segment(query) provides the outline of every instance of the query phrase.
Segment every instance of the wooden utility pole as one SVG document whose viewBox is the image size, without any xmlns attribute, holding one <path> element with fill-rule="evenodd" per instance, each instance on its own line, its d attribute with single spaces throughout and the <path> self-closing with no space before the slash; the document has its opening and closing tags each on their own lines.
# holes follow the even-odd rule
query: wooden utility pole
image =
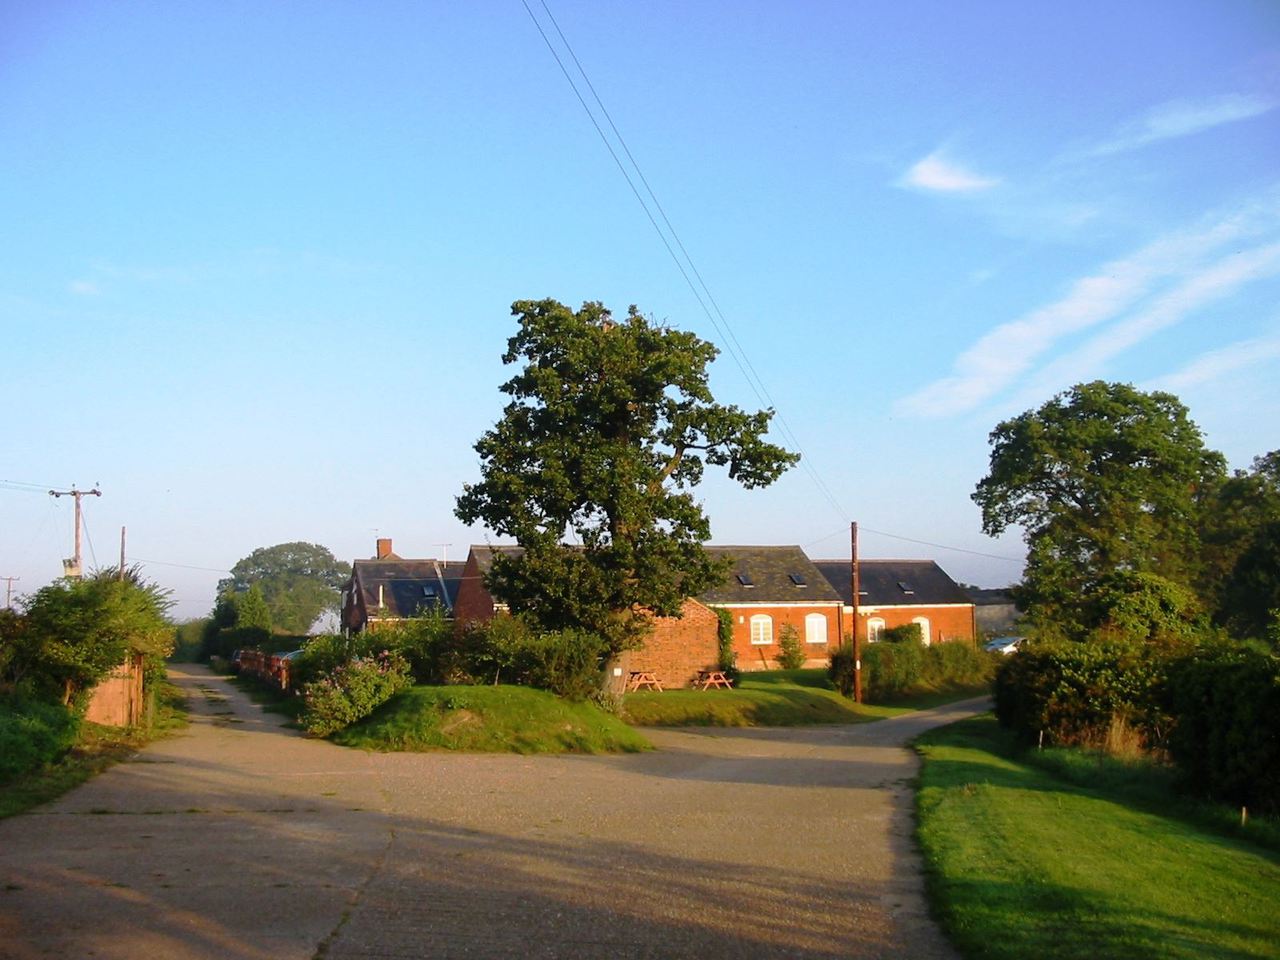
<svg viewBox="0 0 1280 960">
<path fill-rule="evenodd" d="M 852 600 L 852 627 L 854 670 L 854 700 L 858 703 L 863 703 L 859 631 L 860 576 L 858 556 L 858 522 L 851 522 L 851 578 Z"/>
<path fill-rule="evenodd" d="M 79 491 L 73 485 L 70 491 L 62 491 L 50 490 L 49 494 L 54 497 L 69 496 L 74 497 L 75 505 L 74 556 L 69 560 L 64 560 L 64 576 L 69 578 L 78 579 L 82 577 L 81 529 L 82 525 L 81 501 L 84 496 L 96 496 L 101 497 L 101 492 L 96 487 L 88 491 Z"/>
<path fill-rule="evenodd" d="M 7 585 L 6 590 L 6 609 L 12 609 L 11 599 L 12 597 L 12 583 L 16 581 L 20 581 L 20 577 L 8 576 L 10 577 L 0 577 L 0 579 L 5 580 Z"/>
</svg>

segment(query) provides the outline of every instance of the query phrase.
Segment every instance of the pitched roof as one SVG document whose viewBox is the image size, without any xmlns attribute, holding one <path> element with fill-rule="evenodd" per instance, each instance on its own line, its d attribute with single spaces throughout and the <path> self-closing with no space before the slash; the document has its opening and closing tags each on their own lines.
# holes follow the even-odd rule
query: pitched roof
<svg viewBox="0 0 1280 960">
<path fill-rule="evenodd" d="M 713 557 L 728 557 L 734 562 L 725 583 L 704 592 L 697 598 L 703 602 L 713 604 L 752 603 L 831 603 L 840 601 L 840 595 L 824 577 L 799 546 L 709 546 L 704 549 Z"/>
<path fill-rule="evenodd" d="M 375 611 L 383 618 L 409 618 L 437 605 L 450 612 L 455 600 L 465 564 L 461 561 L 439 561 L 432 559 L 410 560 L 384 558 L 353 561 L 352 587 L 361 592 L 366 610 Z M 383 606 L 378 610 L 380 586 Z"/>
<path fill-rule="evenodd" d="M 518 555 L 523 553 L 524 548 L 516 545 L 500 545 L 496 546 L 487 544 L 472 544 L 470 548 L 470 554 L 475 556 L 480 573 L 485 575 L 491 570 L 494 557 L 500 553 L 508 555 Z"/>
<path fill-rule="evenodd" d="M 860 560 L 859 567 L 861 596 L 858 603 L 867 606 L 966 604 L 972 602 L 965 591 L 932 560 Z M 833 588 L 838 591 L 846 605 L 852 605 L 851 560 L 819 560 L 813 562 Z"/>
</svg>

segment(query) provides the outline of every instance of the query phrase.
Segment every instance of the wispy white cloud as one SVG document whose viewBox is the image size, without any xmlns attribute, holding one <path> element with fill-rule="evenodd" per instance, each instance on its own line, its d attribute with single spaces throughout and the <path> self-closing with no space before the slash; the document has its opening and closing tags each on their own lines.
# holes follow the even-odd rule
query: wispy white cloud
<svg viewBox="0 0 1280 960">
<path fill-rule="evenodd" d="M 978 175 L 943 157 L 940 151 L 935 151 L 912 166 L 898 181 L 899 186 L 943 193 L 972 193 L 987 190 L 999 184 L 1000 179 Z"/>
<path fill-rule="evenodd" d="M 1241 341 L 1206 353 L 1178 371 L 1159 377 L 1144 385 L 1144 389 L 1160 389 L 1170 391 L 1178 391 L 1216 381 L 1245 368 L 1274 360 L 1280 360 L 1280 334 Z"/>
<path fill-rule="evenodd" d="M 95 282 L 87 280 L 79 279 L 71 282 L 68 286 L 70 292 L 79 296 L 94 296 L 99 295 L 101 291 L 99 287 Z"/>
<path fill-rule="evenodd" d="M 1047 385 L 1052 389 L 1096 378 L 1104 373 L 1108 361 L 1214 302 L 1226 298 L 1251 282 L 1280 273 L 1280 241 L 1237 252 L 1191 273 L 1141 311 L 1112 325 L 1077 349 L 1055 360 L 1037 372 L 1035 378 L 1038 385 Z M 1045 390 L 1035 385 L 1013 400 L 1013 406 L 1025 406 L 1041 398 Z"/>
<path fill-rule="evenodd" d="M 1200 100 L 1179 100 L 1167 102 L 1151 109 L 1140 118 L 1124 125 L 1115 136 L 1088 151 L 1089 155 L 1098 156 L 1137 149 L 1153 142 L 1192 135 L 1215 127 L 1251 118 L 1271 111 L 1277 104 L 1253 95 L 1229 94 Z"/>
<path fill-rule="evenodd" d="M 1128 256 L 1105 264 L 1091 275 L 1076 281 L 1062 298 L 991 330 L 957 357 L 951 374 L 928 384 L 895 403 L 895 412 L 905 416 L 942 417 L 966 412 L 1020 382 L 1050 350 L 1062 340 L 1120 317 L 1168 281 L 1181 284 L 1114 337 L 1113 347 L 1124 350 L 1124 339 L 1149 334 L 1232 287 L 1263 271 L 1275 269 L 1277 243 L 1226 258 L 1206 268 L 1203 262 L 1226 244 L 1275 229 L 1280 222 L 1280 200 L 1273 192 L 1260 202 L 1194 228 L 1169 234 Z M 1101 357 L 1106 341 L 1101 338 L 1093 349 Z"/>
</svg>

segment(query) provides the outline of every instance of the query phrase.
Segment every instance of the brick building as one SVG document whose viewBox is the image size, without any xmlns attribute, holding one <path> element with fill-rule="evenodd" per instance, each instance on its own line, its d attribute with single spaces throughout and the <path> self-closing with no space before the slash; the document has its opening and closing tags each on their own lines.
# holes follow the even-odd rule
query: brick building
<svg viewBox="0 0 1280 960">
<path fill-rule="evenodd" d="M 874 642 L 879 639 L 884 630 L 910 623 L 919 623 L 924 643 L 958 640 L 972 642 L 976 639 L 975 605 L 965 591 L 932 560 L 859 560 L 860 595 L 858 606 L 858 635 L 860 640 Z M 815 565 L 843 601 L 843 634 L 849 634 L 853 616 L 851 571 L 851 560 L 818 560 Z"/>
<path fill-rule="evenodd" d="M 403 559 L 393 552 L 391 539 L 377 539 L 375 558 L 354 561 L 351 577 L 343 589 L 340 622 L 343 629 L 353 632 L 375 627 L 378 623 L 408 619 L 434 608 L 440 609 L 447 615 L 452 615 L 464 566 L 463 562 L 428 559 Z"/>
<path fill-rule="evenodd" d="M 743 670 L 776 669 L 782 630 L 793 627 L 805 653 L 807 666 L 826 665 L 829 649 L 838 644 L 842 633 L 842 598 L 799 546 L 717 546 L 705 548 L 712 557 L 729 558 L 733 564 L 725 583 L 698 596 L 709 607 L 726 609 L 733 618 L 734 644 L 738 667 Z"/>
<path fill-rule="evenodd" d="M 681 617 L 655 617 L 653 629 L 641 649 L 625 652 L 613 666 L 616 676 L 624 678 L 631 669 L 654 673 L 665 688 L 689 687 L 700 670 L 716 669 L 718 662 L 718 616 L 703 603 L 691 598 L 684 601 Z M 518 553 L 522 548 L 515 546 L 472 545 L 462 570 L 453 610 L 456 629 L 462 629 L 469 623 L 483 623 L 507 609 L 488 592 L 485 581 L 497 553 Z"/>
</svg>

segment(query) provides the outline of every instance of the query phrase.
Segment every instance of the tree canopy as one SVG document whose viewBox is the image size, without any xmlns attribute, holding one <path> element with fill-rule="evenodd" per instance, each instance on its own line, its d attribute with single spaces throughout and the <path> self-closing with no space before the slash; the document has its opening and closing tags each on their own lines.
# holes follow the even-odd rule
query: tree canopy
<svg viewBox="0 0 1280 960">
<path fill-rule="evenodd" d="M 19 621 L 11 620 L 7 625 L 16 646 L 6 667 L 9 681 L 16 685 L 29 685 L 69 703 L 120 664 L 132 653 L 166 656 L 171 651 L 174 632 L 165 615 L 170 604 L 167 591 L 141 580 L 134 572 L 121 581 L 112 570 L 81 580 L 59 580 L 24 599 L 25 611 Z"/>
<path fill-rule="evenodd" d="M 716 403 L 708 386 L 708 367 L 719 351 L 691 333 L 651 323 L 632 305 L 625 319 L 617 322 L 600 302 L 588 302 L 576 311 L 552 299 L 513 303 L 520 329 L 509 341 L 503 362 L 524 365 L 501 389 L 511 397 L 499 422 L 474 445 L 481 458 L 481 482 L 466 485 L 455 514 L 466 523 L 481 522 L 500 535 L 514 537 L 524 548 L 522 555 L 496 557 L 489 581 L 493 593 L 547 628 L 584 628 L 605 636 L 612 653 L 634 644 L 648 627 L 643 611 L 678 616 L 684 599 L 718 582 L 726 572 L 701 549 L 711 532 L 708 520 L 690 492 L 702 478 L 707 465 L 726 468 L 728 475 L 748 489 L 768 485 L 799 458 L 764 439 L 773 411 L 752 412 Z"/>
<path fill-rule="evenodd" d="M 1201 560 L 1199 531 L 1203 504 L 1218 490 L 1226 472 L 1222 456 L 1205 448 L 1201 433 L 1177 398 L 1169 393 L 1140 391 L 1129 385 L 1098 381 L 1074 386 L 1039 408 L 998 424 L 991 436 L 990 470 L 972 496 L 982 510 L 984 532 L 995 536 L 1012 525 L 1021 525 L 1029 549 L 1024 581 L 1016 593 L 1019 604 L 1039 626 L 1053 625 L 1070 635 L 1079 635 L 1096 625 L 1094 611 L 1100 586 L 1116 573 L 1157 575 L 1175 586 L 1195 588 Z"/>
<path fill-rule="evenodd" d="M 326 547 L 306 542 L 290 542 L 257 549 L 231 567 L 231 576 L 220 581 L 217 588 L 219 596 L 227 593 L 244 594 L 255 584 L 259 587 L 270 614 L 270 622 L 277 630 L 298 634 L 307 633 L 320 614 L 337 608 L 340 597 L 338 590 L 349 574 L 349 567 L 339 562 Z"/>
</svg>

